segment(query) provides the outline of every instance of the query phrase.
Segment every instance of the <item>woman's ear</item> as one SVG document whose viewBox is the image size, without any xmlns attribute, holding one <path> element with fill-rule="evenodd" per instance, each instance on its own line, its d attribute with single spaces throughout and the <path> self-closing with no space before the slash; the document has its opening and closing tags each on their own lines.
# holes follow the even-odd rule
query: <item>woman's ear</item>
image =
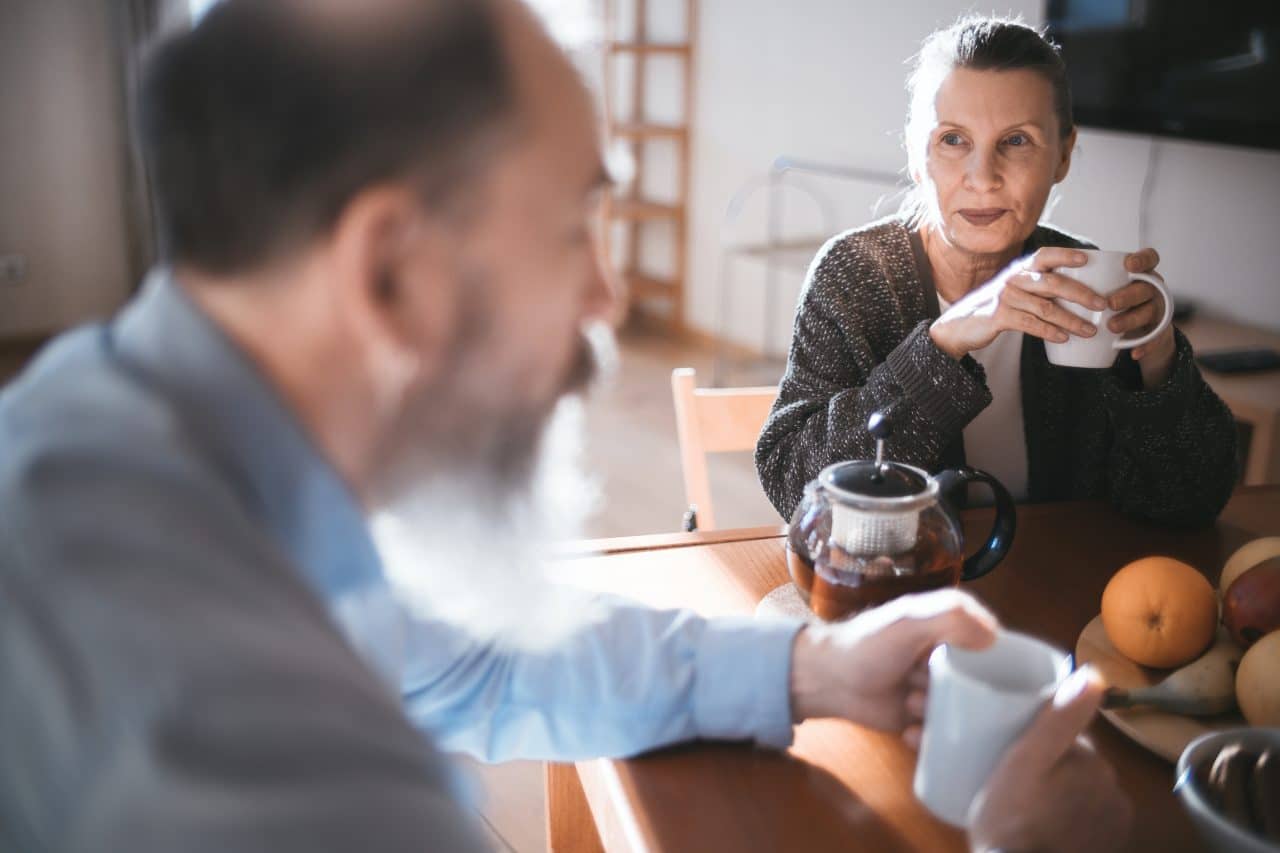
<svg viewBox="0 0 1280 853">
<path fill-rule="evenodd" d="M 362 192 L 348 204 L 333 227 L 331 259 L 337 268 L 332 279 L 342 323 L 357 357 L 383 392 L 395 395 L 432 376 L 441 363 L 452 338 L 457 281 L 453 281 L 448 224 L 425 211 L 419 198 L 406 188 L 377 186 Z"/>
<path fill-rule="evenodd" d="M 921 186 L 923 181 L 923 169 L 925 157 L 911 141 L 908 135 L 906 144 L 907 148 L 907 172 L 913 184 L 917 187 Z"/>
<path fill-rule="evenodd" d="M 1069 171 L 1077 137 L 1077 129 L 1073 127 L 1069 134 L 1062 139 L 1062 147 L 1061 158 L 1055 170 L 1054 183 L 1058 183 L 1065 179 Z"/>
</svg>

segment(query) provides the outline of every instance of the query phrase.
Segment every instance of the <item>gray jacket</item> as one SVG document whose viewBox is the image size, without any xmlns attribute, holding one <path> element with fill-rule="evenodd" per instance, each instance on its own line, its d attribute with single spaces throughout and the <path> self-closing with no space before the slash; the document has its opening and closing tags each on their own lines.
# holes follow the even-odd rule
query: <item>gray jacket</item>
<svg viewBox="0 0 1280 853">
<path fill-rule="evenodd" d="M 244 382 L 250 371 L 193 311 L 180 310 L 176 294 L 152 291 L 147 313 L 134 306 L 119 323 L 74 331 L 55 341 L 0 397 L 0 851 L 117 851 L 121 853 L 360 850 L 487 850 L 474 816 L 459 806 L 450 765 L 406 717 L 398 692 L 349 641 L 301 568 L 354 570 L 368 561 L 360 551 L 363 519 L 312 510 L 339 505 L 341 485 L 309 464 L 302 448 L 278 439 L 290 429 L 262 384 Z"/>
</svg>

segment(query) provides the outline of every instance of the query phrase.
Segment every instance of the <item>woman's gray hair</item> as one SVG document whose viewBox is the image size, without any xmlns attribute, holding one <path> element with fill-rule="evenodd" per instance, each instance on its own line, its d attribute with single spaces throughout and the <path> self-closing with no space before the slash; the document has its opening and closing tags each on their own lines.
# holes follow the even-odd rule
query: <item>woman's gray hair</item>
<svg viewBox="0 0 1280 853">
<path fill-rule="evenodd" d="M 1032 70 L 1044 77 L 1051 85 L 1061 138 L 1066 138 L 1074 128 L 1070 90 L 1066 68 L 1057 46 L 1040 32 L 1017 19 L 969 16 L 928 36 L 914 58 L 907 82 L 909 105 L 904 141 L 908 154 L 908 168 L 913 176 L 923 168 L 929 130 L 928 123 L 934 97 L 943 79 L 955 69 L 986 70 Z"/>
</svg>

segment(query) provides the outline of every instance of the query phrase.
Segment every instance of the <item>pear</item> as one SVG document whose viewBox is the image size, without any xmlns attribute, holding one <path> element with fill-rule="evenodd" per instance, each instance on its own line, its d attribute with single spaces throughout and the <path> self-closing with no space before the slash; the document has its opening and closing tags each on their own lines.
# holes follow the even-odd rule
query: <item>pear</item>
<svg viewBox="0 0 1280 853">
<path fill-rule="evenodd" d="M 1104 707 L 1115 708 L 1147 706 L 1172 713 L 1193 716 L 1208 716 L 1229 712 L 1237 707 L 1235 677 L 1243 652 L 1233 641 L 1225 629 L 1219 627 L 1214 644 L 1198 658 L 1171 673 L 1162 681 L 1154 686 L 1131 690 L 1108 688 L 1104 700 Z"/>
</svg>

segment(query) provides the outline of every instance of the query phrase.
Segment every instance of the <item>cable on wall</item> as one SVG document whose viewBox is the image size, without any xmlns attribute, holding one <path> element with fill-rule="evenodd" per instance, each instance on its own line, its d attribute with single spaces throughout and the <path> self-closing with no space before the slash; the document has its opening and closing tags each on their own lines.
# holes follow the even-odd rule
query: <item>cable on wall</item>
<svg viewBox="0 0 1280 853">
<path fill-rule="evenodd" d="M 1149 237 L 1150 225 L 1150 201 L 1154 190 L 1155 178 L 1161 150 L 1160 142 L 1156 138 L 1151 138 L 1148 150 L 1147 165 L 1140 192 L 1138 211 L 1138 248 L 1144 248 L 1150 245 Z"/>
</svg>

